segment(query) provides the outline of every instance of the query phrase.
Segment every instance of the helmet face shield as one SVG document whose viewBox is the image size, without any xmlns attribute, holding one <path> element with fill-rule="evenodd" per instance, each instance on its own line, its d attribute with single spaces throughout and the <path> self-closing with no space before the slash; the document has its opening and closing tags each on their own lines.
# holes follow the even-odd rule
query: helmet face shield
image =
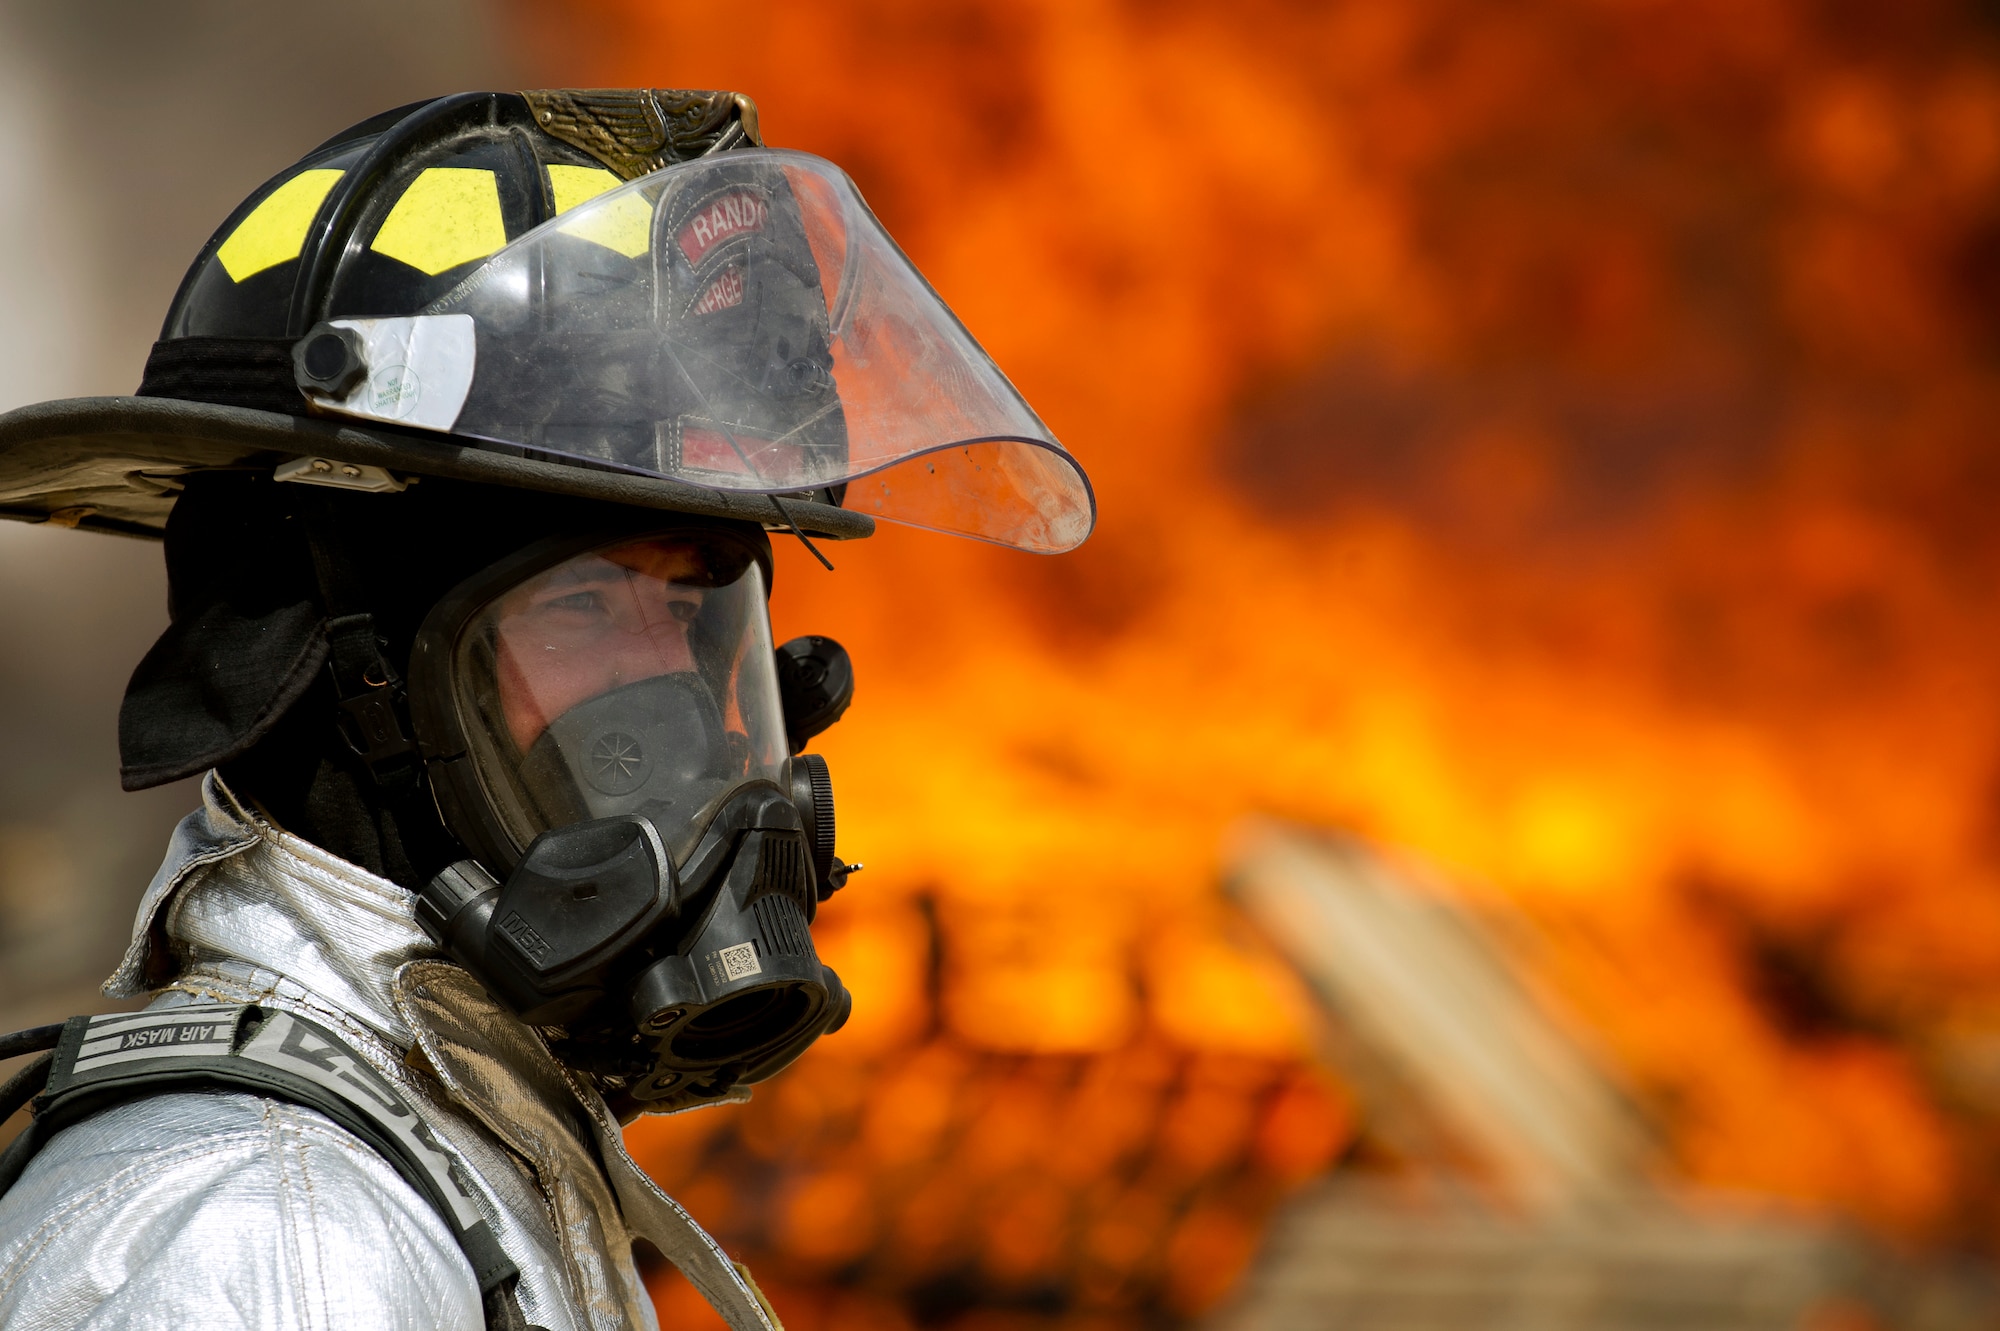
<svg viewBox="0 0 2000 1331">
<path fill-rule="evenodd" d="M 348 392 L 314 399 L 331 411 L 440 429 L 490 443 L 692 482 L 716 489 L 782 494 L 846 487 L 845 506 L 874 516 L 1048 553 L 1081 543 L 1094 523 L 1094 502 L 1081 470 L 887 235 L 843 172 L 812 155 L 758 148 L 673 165 L 584 200 L 503 249 L 412 320 L 334 319 L 368 346 L 368 374 Z"/>
<path fill-rule="evenodd" d="M 648 818 L 675 859 L 685 858 L 715 807 L 749 781 L 784 782 L 787 747 L 769 630 L 764 573 L 749 545 L 722 533 L 652 536 L 589 549 L 528 569 L 483 600 L 455 608 L 456 630 L 440 633 L 454 725 L 512 863 L 540 833 L 575 823 L 630 814 Z"/>
</svg>

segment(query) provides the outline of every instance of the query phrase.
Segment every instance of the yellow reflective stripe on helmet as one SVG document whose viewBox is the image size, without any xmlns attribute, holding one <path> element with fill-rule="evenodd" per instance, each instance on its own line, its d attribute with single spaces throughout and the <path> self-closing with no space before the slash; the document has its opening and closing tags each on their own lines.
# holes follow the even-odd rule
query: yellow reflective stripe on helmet
<svg viewBox="0 0 2000 1331">
<path fill-rule="evenodd" d="M 632 258 L 642 255 L 649 249 L 653 207 L 637 192 L 599 206 L 561 227 L 562 231 Z M 612 172 L 602 168 L 550 164 L 547 169 L 558 216 L 624 183 Z"/>
<path fill-rule="evenodd" d="M 618 176 L 605 168 L 554 164 L 546 167 L 551 184 L 555 211 L 559 215 L 584 202 L 618 186 L 621 182 Z"/>
<path fill-rule="evenodd" d="M 436 167 L 424 170 L 397 200 L 369 248 L 434 276 L 456 266 L 495 253 L 507 243 L 495 172 L 484 169 Z"/>
<path fill-rule="evenodd" d="M 303 171 L 283 183 L 264 198 L 217 249 L 216 256 L 233 282 L 240 282 L 261 271 L 299 257 L 310 223 L 329 190 L 345 171 L 325 168 Z"/>
</svg>

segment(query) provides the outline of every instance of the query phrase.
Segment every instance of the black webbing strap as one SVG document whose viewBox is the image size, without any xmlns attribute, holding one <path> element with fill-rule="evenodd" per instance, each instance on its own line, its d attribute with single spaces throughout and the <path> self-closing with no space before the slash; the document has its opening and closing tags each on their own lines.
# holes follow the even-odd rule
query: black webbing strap
<svg viewBox="0 0 2000 1331">
<path fill-rule="evenodd" d="M 200 1005 L 158 1011 L 78 1017 L 66 1022 L 43 1093 L 34 1100 L 34 1120 L 0 1156 L 0 1195 L 10 1189 L 36 1151 L 56 1132 L 116 1103 L 169 1091 L 218 1088 L 245 1091 L 315 1109 L 370 1146 L 431 1204 L 459 1241 L 478 1281 L 490 1329 L 520 1331 L 526 1328 L 514 1290 L 519 1273 L 481 1213 L 461 1165 L 392 1084 L 325 1028 L 290 1013 L 245 1005 Z"/>
<path fill-rule="evenodd" d="M 280 414 L 305 415 L 306 401 L 296 382 L 293 360 L 294 338 L 243 338 L 193 337 L 156 341 L 148 358 L 137 395 L 241 406 Z"/>
<path fill-rule="evenodd" d="M 350 749 L 363 762 L 378 785 L 392 793 L 404 793 L 413 788 L 420 770 L 419 750 L 404 726 L 400 679 L 383 655 L 372 615 L 361 613 L 330 616 L 326 626 L 329 648 L 328 668 L 337 690 L 341 732 Z"/>
<path fill-rule="evenodd" d="M 327 622 L 328 666 L 337 694 L 342 736 L 382 789 L 393 796 L 414 791 L 421 773 L 421 756 L 406 721 L 402 681 L 386 656 L 364 596 L 334 534 L 336 517 L 326 496 L 304 495 L 302 516 Z"/>
</svg>

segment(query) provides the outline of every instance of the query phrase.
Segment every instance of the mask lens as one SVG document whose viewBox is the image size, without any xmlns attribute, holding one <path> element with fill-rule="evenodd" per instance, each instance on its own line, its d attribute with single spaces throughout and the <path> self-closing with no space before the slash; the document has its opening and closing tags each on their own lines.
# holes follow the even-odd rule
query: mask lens
<svg viewBox="0 0 2000 1331">
<path fill-rule="evenodd" d="M 517 584 L 475 613 L 458 639 L 453 662 L 454 685 L 475 769 L 519 852 L 543 831 L 584 820 L 636 813 L 651 820 L 677 860 L 688 852 L 709 811 L 748 779 L 781 780 L 786 751 L 761 570 L 745 549 L 724 538 L 654 537 L 576 555 Z"/>
</svg>

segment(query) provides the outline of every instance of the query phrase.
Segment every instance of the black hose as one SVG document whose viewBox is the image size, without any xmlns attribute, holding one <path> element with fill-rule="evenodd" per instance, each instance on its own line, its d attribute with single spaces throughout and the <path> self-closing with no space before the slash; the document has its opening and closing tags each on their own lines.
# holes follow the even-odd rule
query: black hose
<svg viewBox="0 0 2000 1331">
<path fill-rule="evenodd" d="M 31 1062 L 0 1088 L 0 1123 L 10 1117 L 46 1087 L 53 1062 L 53 1053 L 47 1053 Z"/>
<path fill-rule="evenodd" d="M 66 1023 L 56 1023 L 51 1025 L 32 1028 L 0 1036 L 0 1059 L 11 1058 L 27 1053 L 50 1049 L 56 1046 Z"/>
</svg>

